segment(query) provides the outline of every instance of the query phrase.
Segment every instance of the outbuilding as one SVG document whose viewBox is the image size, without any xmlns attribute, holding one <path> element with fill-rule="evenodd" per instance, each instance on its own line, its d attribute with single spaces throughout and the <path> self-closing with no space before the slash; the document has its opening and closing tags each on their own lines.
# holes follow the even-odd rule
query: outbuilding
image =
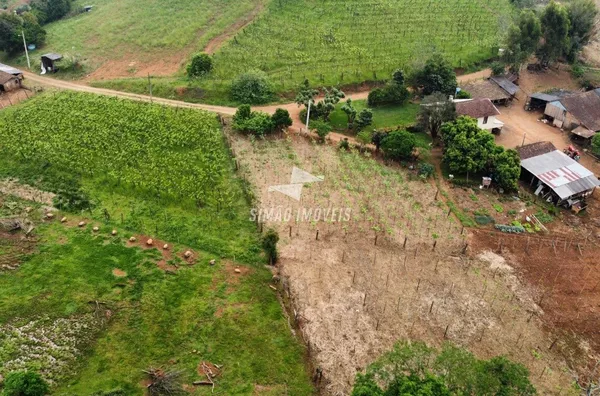
<svg viewBox="0 0 600 396">
<path fill-rule="evenodd" d="M 21 80 L 17 76 L 1 71 L 0 72 L 0 91 L 5 92 L 12 91 L 21 87 Z"/>
<path fill-rule="evenodd" d="M 62 55 L 55 53 L 48 53 L 41 56 L 42 67 L 44 72 L 41 74 L 45 74 L 45 72 L 54 72 L 58 71 L 58 69 L 55 64 L 62 59 Z"/>
<path fill-rule="evenodd" d="M 592 172 L 558 149 L 551 142 L 538 142 L 517 148 L 521 160 L 522 176 L 534 189 L 536 195 L 558 206 L 563 206 L 577 211 L 586 208 L 585 198 L 592 195 L 596 187 L 600 186 L 600 182 Z"/>
<path fill-rule="evenodd" d="M 470 82 L 463 85 L 461 85 L 461 89 L 469 93 L 473 99 L 488 99 L 495 104 L 506 104 L 513 100 L 519 90 L 518 86 L 514 84 L 516 80 L 514 76 L 493 76 L 488 79 Z"/>
</svg>

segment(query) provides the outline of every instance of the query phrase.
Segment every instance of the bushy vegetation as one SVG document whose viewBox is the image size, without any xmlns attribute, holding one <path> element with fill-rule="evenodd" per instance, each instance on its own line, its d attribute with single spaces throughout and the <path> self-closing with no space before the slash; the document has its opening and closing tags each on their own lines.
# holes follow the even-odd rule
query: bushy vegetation
<svg viewBox="0 0 600 396">
<path fill-rule="evenodd" d="M 231 95 L 234 100 L 246 104 L 262 104 L 267 103 L 272 100 L 274 96 L 273 87 L 266 74 L 258 70 L 251 70 L 240 75 L 233 80 L 231 87 Z"/>
<path fill-rule="evenodd" d="M 369 93 L 367 102 L 369 106 L 375 107 L 385 105 L 400 105 L 404 104 L 410 95 L 405 86 L 405 76 L 403 70 L 398 69 L 393 73 L 392 78 L 383 88 L 376 88 Z"/>
<path fill-rule="evenodd" d="M 421 104 L 417 118 L 418 123 L 421 129 L 426 132 L 429 133 L 434 141 L 437 139 L 443 124 L 453 120 L 456 118 L 456 110 L 454 102 L 450 100 L 444 93 L 435 93 L 425 97 Z"/>
<path fill-rule="evenodd" d="M 193 56 L 190 63 L 187 68 L 187 73 L 189 77 L 199 77 L 203 76 L 207 74 L 211 71 L 213 67 L 212 63 L 212 59 L 209 55 L 204 53 L 200 53 Z"/>
<path fill-rule="evenodd" d="M 591 144 L 593 154 L 597 156 L 600 156 L 600 134 L 596 134 L 592 139 L 592 146 Z"/>
<path fill-rule="evenodd" d="M 274 132 L 280 132 L 292 125 L 292 121 L 288 111 L 284 109 L 276 109 L 275 113 L 271 116 L 266 113 L 258 111 L 252 111 L 250 105 L 242 105 L 237 110 L 233 118 L 233 128 L 238 131 L 252 134 L 259 137 L 263 137 L 268 134 Z"/>
<path fill-rule="evenodd" d="M 404 130 L 392 131 L 384 137 L 381 143 L 381 149 L 387 157 L 396 160 L 402 160 L 411 159 L 412 155 L 417 143 L 414 134 Z"/>
<path fill-rule="evenodd" d="M 437 54 L 428 59 L 423 69 L 416 71 L 412 79 L 413 85 L 417 88 L 421 89 L 424 95 L 430 95 L 434 93 L 441 93 L 447 95 L 455 95 L 456 91 L 457 83 L 456 75 L 452 66 L 444 57 L 439 54 Z"/>
<path fill-rule="evenodd" d="M 426 396 L 463 395 L 535 395 L 536 391 L 529 379 L 529 372 L 522 364 L 515 363 L 504 357 L 495 357 L 489 360 L 478 360 L 470 352 L 450 344 L 445 344 L 440 352 L 420 342 L 410 343 L 403 340 L 395 345 L 393 349 L 382 356 L 378 360 L 367 367 L 366 372 L 357 374 L 352 396 L 418 395 Z"/>
<path fill-rule="evenodd" d="M 12 54 L 16 53 L 20 51 L 24 51 L 23 44 L 23 40 L 21 33 L 22 31 L 28 44 L 42 45 L 45 41 L 46 37 L 46 31 L 40 25 L 35 15 L 30 12 L 25 12 L 19 15 L 4 12 L 0 14 L 0 50 Z"/>
<path fill-rule="evenodd" d="M 45 396 L 49 390 L 47 383 L 36 373 L 31 371 L 16 371 L 8 374 L 4 381 L 2 395 L 5 396 Z"/>
<path fill-rule="evenodd" d="M 460 174 L 474 175 L 483 172 L 491 175 L 500 187 L 508 191 L 517 190 L 521 170 L 519 154 L 514 150 L 506 150 L 501 146 L 496 145 L 492 134 L 479 128 L 476 120 L 469 117 L 461 116 L 455 121 L 444 124 L 441 129 L 442 139 L 444 143 L 444 155 L 443 160 L 448 166 L 450 171 Z"/>
</svg>

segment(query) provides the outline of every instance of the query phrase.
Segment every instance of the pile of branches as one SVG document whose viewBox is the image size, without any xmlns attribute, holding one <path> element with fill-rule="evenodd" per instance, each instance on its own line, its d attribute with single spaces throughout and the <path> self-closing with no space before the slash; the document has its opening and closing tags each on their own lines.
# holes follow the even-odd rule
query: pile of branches
<svg viewBox="0 0 600 396">
<path fill-rule="evenodd" d="M 27 236 L 33 231 L 34 227 L 33 223 L 30 220 L 21 218 L 2 218 L 0 221 L 0 230 L 10 232 L 14 232 L 20 230 L 24 230 Z"/>
<path fill-rule="evenodd" d="M 148 394 L 151 396 L 174 395 L 180 395 L 184 394 L 180 380 L 182 372 L 180 371 L 166 371 L 160 368 L 151 368 L 142 371 L 149 375 L 151 383 L 147 386 Z"/>
</svg>

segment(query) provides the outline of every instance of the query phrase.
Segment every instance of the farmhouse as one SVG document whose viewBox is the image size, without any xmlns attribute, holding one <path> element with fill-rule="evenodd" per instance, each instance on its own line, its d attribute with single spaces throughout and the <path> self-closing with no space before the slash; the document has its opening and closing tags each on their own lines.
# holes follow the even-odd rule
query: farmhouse
<svg viewBox="0 0 600 396">
<path fill-rule="evenodd" d="M 585 198 L 593 193 L 596 187 L 600 186 L 600 182 L 593 173 L 559 150 L 551 142 L 538 142 L 517 148 L 521 161 L 522 175 L 535 189 L 535 195 L 540 196 L 544 199 L 557 205 L 580 210 L 585 208 Z"/>
<path fill-rule="evenodd" d="M 492 77 L 488 79 L 468 83 L 461 86 L 461 89 L 470 93 L 473 99 L 488 99 L 495 104 L 506 104 L 512 100 L 519 90 L 518 86 L 514 84 L 516 78 L 509 75 L 507 76 L 502 76 Z"/>
<path fill-rule="evenodd" d="M 477 119 L 478 127 L 482 129 L 487 130 L 493 133 L 499 133 L 505 125 L 495 117 L 501 114 L 491 100 L 486 98 L 487 99 L 477 99 L 455 100 L 457 115 L 468 116 Z"/>
<path fill-rule="evenodd" d="M 3 71 L 0 71 L 0 91 L 5 92 L 11 91 L 17 89 L 21 87 L 21 80 L 17 76 L 7 73 Z"/>
</svg>

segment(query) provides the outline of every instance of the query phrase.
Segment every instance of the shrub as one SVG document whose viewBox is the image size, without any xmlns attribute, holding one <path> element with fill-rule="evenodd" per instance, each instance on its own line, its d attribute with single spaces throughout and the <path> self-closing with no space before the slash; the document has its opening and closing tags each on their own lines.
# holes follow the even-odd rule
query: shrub
<svg viewBox="0 0 600 396">
<path fill-rule="evenodd" d="M 213 69 L 212 58 L 208 54 L 204 53 L 200 53 L 193 56 L 191 61 L 187 68 L 187 73 L 189 77 L 199 77 L 207 74 Z"/>
<path fill-rule="evenodd" d="M 338 148 L 341 150 L 349 151 L 350 147 L 348 138 L 345 138 L 339 142 Z"/>
<path fill-rule="evenodd" d="M 263 136 L 273 131 L 274 127 L 272 119 L 270 115 L 266 113 L 262 112 L 252 112 L 248 118 L 235 122 L 234 120 L 233 128 L 239 131 L 253 134 L 257 136 Z"/>
<path fill-rule="evenodd" d="M 375 88 L 368 94 L 367 102 L 369 106 L 374 107 L 388 105 L 399 105 L 404 104 L 409 97 L 410 94 L 404 85 L 399 85 L 392 81 L 382 88 Z"/>
<path fill-rule="evenodd" d="M 269 229 L 264 236 L 262 240 L 262 246 L 266 253 L 269 263 L 274 264 L 277 262 L 278 257 L 277 244 L 279 240 L 278 233 L 273 229 Z"/>
<path fill-rule="evenodd" d="M 376 107 L 384 103 L 385 101 L 386 96 L 385 91 L 381 88 L 376 88 L 371 91 L 370 91 L 368 95 L 367 102 L 368 106 Z"/>
<path fill-rule="evenodd" d="M 87 193 L 75 186 L 64 186 L 58 190 L 56 195 L 53 199 L 53 205 L 61 210 L 73 212 L 77 212 L 86 209 L 91 209 L 92 204 Z"/>
<path fill-rule="evenodd" d="M 317 134 L 321 143 L 325 142 L 326 137 L 332 129 L 332 128 L 329 124 L 325 122 L 320 120 L 317 120 L 310 123 L 310 129 L 315 131 Z"/>
<path fill-rule="evenodd" d="M 360 131 L 366 127 L 372 124 L 373 118 L 373 114 L 371 109 L 363 109 L 358 115 L 355 122 L 355 130 Z"/>
<path fill-rule="evenodd" d="M 233 99 L 239 102 L 249 104 L 263 104 L 272 100 L 274 95 L 272 86 L 265 73 L 257 70 L 252 70 L 236 77 L 232 83 L 231 90 L 231 95 Z"/>
<path fill-rule="evenodd" d="M 597 156 L 600 156 L 600 133 L 598 133 L 592 138 L 591 149 L 593 154 Z"/>
<path fill-rule="evenodd" d="M 292 125 L 293 122 L 287 110 L 281 108 L 277 108 L 275 112 L 272 117 L 271 117 L 274 129 L 280 131 Z"/>
<path fill-rule="evenodd" d="M 44 396 L 49 392 L 49 388 L 45 381 L 41 377 L 40 375 L 34 372 L 26 371 L 20 371 L 18 372 L 13 372 L 8 374 L 4 382 L 4 389 L 2 395 L 5 396 Z"/>
<path fill-rule="evenodd" d="M 470 99 L 472 98 L 471 94 L 467 91 L 462 90 L 458 92 L 456 96 L 456 99 Z"/>
<path fill-rule="evenodd" d="M 389 158 L 396 160 L 408 159 L 412 158 L 412 154 L 417 142 L 415 136 L 407 131 L 400 130 L 398 131 L 394 131 L 388 134 L 383 140 L 381 147 L 385 155 Z"/>
<path fill-rule="evenodd" d="M 418 173 L 421 177 L 426 179 L 433 175 L 435 169 L 433 165 L 428 163 L 420 163 L 418 167 Z"/>
</svg>

